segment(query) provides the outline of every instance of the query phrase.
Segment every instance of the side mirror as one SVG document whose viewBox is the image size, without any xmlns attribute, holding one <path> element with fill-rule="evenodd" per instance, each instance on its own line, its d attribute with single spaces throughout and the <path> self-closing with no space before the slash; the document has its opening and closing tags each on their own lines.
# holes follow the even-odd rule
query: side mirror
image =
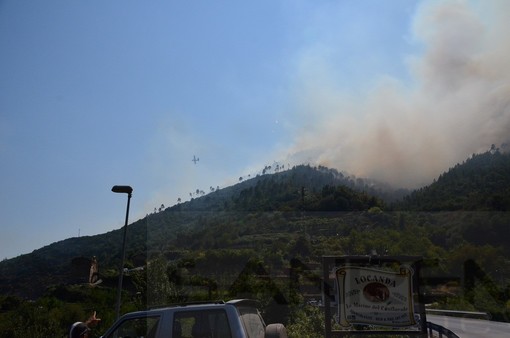
<svg viewBox="0 0 510 338">
<path fill-rule="evenodd" d="M 287 334 L 285 326 L 282 324 L 278 323 L 276 324 L 270 324 L 266 327 L 265 334 L 265 338 L 287 338 Z"/>
</svg>

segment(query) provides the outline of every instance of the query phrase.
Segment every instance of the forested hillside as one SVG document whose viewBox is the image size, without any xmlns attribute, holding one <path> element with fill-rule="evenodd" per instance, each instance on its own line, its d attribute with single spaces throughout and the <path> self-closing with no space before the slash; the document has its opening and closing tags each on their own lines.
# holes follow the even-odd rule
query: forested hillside
<svg viewBox="0 0 510 338">
<path fill-rule="evenodd" d="M 266 319 L 285 322 L 291 331 L 304 322 L 310 327 L 317 326 L 315 309 L 303 308 L 307 300 L 320 295 L 320 263 L 322 255 L 417 255 L 425 258 L 424 285 L 428 301 L 442 308 L 487 311 L 499 320 L 508 320 L 510 308 L 510 218 L 507 211 L 510 182 L 509 155 L 495 150 L 469 158 L 442 175 L 432 184 L 413 193 L 398 203 L 393 203 L 395 194 L 375 183 L 353 178 L 328 168 L 304 166 L 269 175 L 262 175 L 150 215 L 129 225 L 126 268 L 142 267 L 126 274 L 122 312 L 157 304 L 204 299 L 256 298 L 262 302 Z M 43 319 L 36 307 L 55 312 L 50 326 L 62 333 L 71 313 L 84 316 L 91 308 L 101 313 L 106 327 L 113 319 L 113 300 L 120 257 L 121 229 L 101 235 L 68 239 L 0 263 L 0 332 L 8 332 L 3 337 L 13 337 L 12 322 L 21 317 L 31 317 L 38 326 Z M 103 284 L 93 289 L 86 285 L 91 256 L 98 256 Z M 25 299 L 38 299 L 34 304 Z"/>
<path fill-rule="evenodd" d="M 420 189 L 405 197 L 402 203 L 398 204 L 397 208 L 401 210 L 428 211 L 476 210 L 481 211 L 510 211 L 510 154 L 501 152 L 493 147 L 490 151 L 480 154 L 474 154 L 462 164 L 458 164 L 443 174 L 429 186 Z"/>
<path fill-rule="evenodd" d="M 185 242 L 191 248 L 206 247 L 208 242 L 218 242 L 214 246 L 222 246 L 221 240 L 235 235 L 241 228 L 236 229 L 236 218 L 254 211 L 270 213 L 276 211 L 284 212 L 311 211 L 361 211 L 377 206 L 382 208 L 383 202 L 379 199 L 347 187 L 361 184 L 333 170 L 322 167 L 298 166 L 291 170 L 271 175 L 263 175 L 184 203 L 180 203 L 161 212 L 150 214 L 128 226 L 128 267 L 143 265 L 148 252 L 161 252 L 164 248 Z M 99 235 L 72 238 L 49 245 L 30 253 L 0 263 L 0 290 L 2 294 L 11 293 L 30 298 L 37 297 L 50 285 L 58 283 L 86 282 L 86 275 L 78 272 L 83 270 L 83 264 L 88 267 L 88 261 L 93 255 L 97 257 L 103 269 L 111 270 L 113 275 L 120 261 L 122 229 Z M 203 228 L 207 228 L 212 234 L 205 239 L 201 236 Z M 181 241 L 189 236 L 190 240 Z"/>
</svg>

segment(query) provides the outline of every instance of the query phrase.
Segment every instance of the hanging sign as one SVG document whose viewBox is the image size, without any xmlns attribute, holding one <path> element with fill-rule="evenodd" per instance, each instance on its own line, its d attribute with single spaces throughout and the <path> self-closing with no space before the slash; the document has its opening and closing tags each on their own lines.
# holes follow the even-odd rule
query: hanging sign
<svg viewBox="0 0 510 338">
<path fill-rule="evenodd" d="M 385 271 L 356 266 L 344 266 L 338 268 L 335 273 L 338 286 L 339 312 L 340 325 L 346 327 L 356 324 L 368 324 L 392 327 L 401 327 L 415 325 L 412 290 L 412 278 L 413 272 L 410 267 L 400 267 L 400 272 Z"/>
</svg>

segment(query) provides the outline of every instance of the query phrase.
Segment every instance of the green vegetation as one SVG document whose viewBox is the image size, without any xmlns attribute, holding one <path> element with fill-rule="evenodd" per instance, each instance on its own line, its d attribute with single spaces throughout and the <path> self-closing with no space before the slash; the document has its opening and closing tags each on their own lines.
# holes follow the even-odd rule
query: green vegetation
<svg viewBox="0 0 510 338">
<path fill-rule="evenodd" d="M 416 255 L 424 257 L 423 288 L 427 302 L 438 308 L 490 312 L 495 319 L 508 321 L 510 317 L 510 214 L 510 156 L 493 150 L 473 157 L 442 175 L 431 185 L 413 193 L 395 203 L 394 194 L 373 183 L 348 177 L 332 169 L 301 166 L 275 174 L 256 177 L 225 189 L 212 189 L 209 194 L 147 216 L 128 227 L 128 246 L 126 268 L 133 269 L 124 277 L 122 313 L 152 306 L 198 300 L 252 298 L 260 300 L 266 322 L 285 322 L 291 337 L 322 337 L 324 317 L 317 307 L 305 305 L 309 299 L 320 297 L 321 255 Z M 0 337 L 36 337 L 63 336 L 74 321 L 83 320 L 95 309 L 104 322 L 92 334 L 98 337 L 114 320 L 114 308 L 122 231 L 118 230 L 101 235 L 68 239 L 0 263 Z M 94 288 L 86 284 L 91 256 L 97 256 L 102 283 Z"/>
<path fill-rule="evenodd" d="M 398 208 L 402 210 L 427 211 L 443 211 L 466 210 L 489 211 L 510 211 L 510 157 L 508 153 L 501 153 L 494 146 L 490 151 L 480 154 L 473 154 L 471 158 L 461 164 L 458 164 L 442 175 L 431 185 L 418 190 L 405 197 L 402 203 L 398 204 Z"/>
</svg>

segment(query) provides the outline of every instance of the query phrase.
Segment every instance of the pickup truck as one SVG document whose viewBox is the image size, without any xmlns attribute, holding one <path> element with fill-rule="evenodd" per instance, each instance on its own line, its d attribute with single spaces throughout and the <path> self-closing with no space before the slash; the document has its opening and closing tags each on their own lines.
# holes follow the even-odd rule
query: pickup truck
<svg viewBox="0 0 510 338">
<path fill-rule="evenodd" d="M 256 306 L 256 301 L 243 299 L 225 302 L 221 301 L 217 302 L 177 305 L 129 313 L 122 316 L 113 325 L 101 338 L 267 338 L 287 338 L 286 330 L 283 324 L 271 324 L 266 326 Z"/>
</svg>

